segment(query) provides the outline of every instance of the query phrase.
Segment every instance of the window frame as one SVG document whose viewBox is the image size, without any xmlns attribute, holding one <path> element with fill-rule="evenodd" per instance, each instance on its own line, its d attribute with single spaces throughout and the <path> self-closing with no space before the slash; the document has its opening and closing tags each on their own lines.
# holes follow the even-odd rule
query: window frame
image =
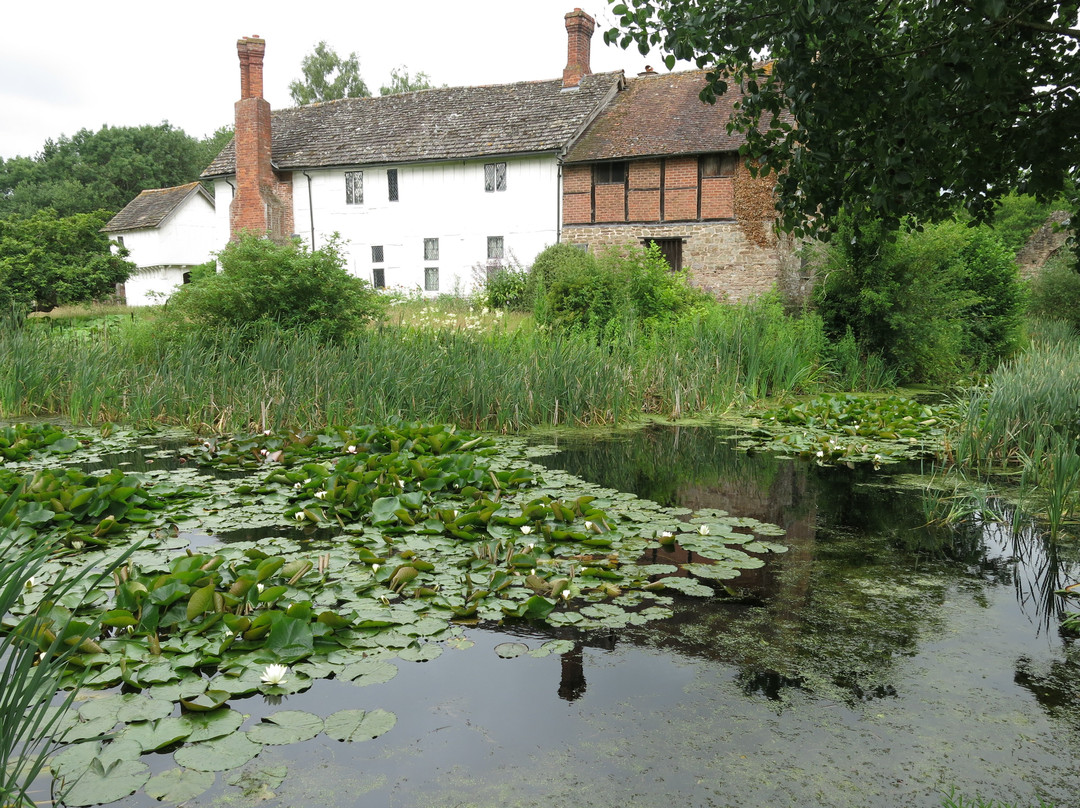
<svg viewBox="0 0 1080 808">
<path fill-rule="evenodd" d="M 439 237 L 430 238 L 426 236 L 423 240 L 424 244 L 424 251 L 423 260 L 426 262 L 438 262 L 440 259 L 439 249 Z"/>
<path fill-rule="evenodd" d="M 487 236 L 487 259 L 489 264 L 493 262 L 501 263 L 505 257 L 505 237 L 501 236 Z M 492 250 L 493 246 L 497 246 L 498 255 L 492 255 Z"/>
<path fill-rule="evenodd" d="M 699 158 L 701 178 L 729 178 L 734 176 L 738 166 L 738 154 L 734 152 L 718 152 L 704 155 Z M 712 173 L 709 165 L 711 161 L 715 161 L 716 173 Z"/>
<path fill-rule="evenodd" d="M 625 185 L 628 175 L 628 161 L 609 161 L 611 162 L 597 163 L 593 165 L 593 180 L 595 185 Z M 615 167 L 618 167 L 621 176 L 617 179 L 612 179 Z"/>
<path fill-rule="evenodd" d="M 427 292 L 439 292 L 439 267 L 425 267 L 424 270 L 425 275 L 424 280 L 424 290 Z"/>
<path fill-rule="evenodd" d="M 383 245 L 371 245 L 372 263 L 385 263 L 385 249 Z"/>
<path fill-rule="evenodd" d="M 507 162 L 484 163 L 484 174 L 485 192 L 489 193 L 502 192 L 506 191 L 507 181 Z"/>
<path fill-rule="evenodd" d="M 393 202 L 399 201 L 399 176 L 397 168 L 387 169 L 388 201 Z"/>
<path fill-rule="evenodd" d="M 348 171 L 344 172 L 345 182 L 345 205 L 363 205 L 363 170 L 359 171 Z M 359 197 L 357 200 L 357 185 L 359 189 Z"/>
</svg>

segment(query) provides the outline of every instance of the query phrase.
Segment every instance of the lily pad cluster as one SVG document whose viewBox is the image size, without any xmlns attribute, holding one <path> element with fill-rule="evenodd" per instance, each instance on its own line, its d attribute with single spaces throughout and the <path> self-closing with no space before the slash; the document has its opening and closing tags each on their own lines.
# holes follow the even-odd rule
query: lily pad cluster
<svg viewBox="0 0 1080 808">
<path fill-rule="evenodd" d="M 811 399 L 766 411 L 740 443 L 741 448 L 771 451 L 784 456 L 796 456 L 824 463 L 872 461 L 875 465 L 932 453 L 942 448 L 948 416 L 947 408 L 931 406 L 902 396 L 873 397 L 850 394 L 826 394 Z"/>
<path fill-rule="evenodd" d="M 0 427 L 0 458 L 6 461 L 14 461 L 26 459 L 37 453 L 50 453 L 58 455 L 70 454 L 80 447 L 79 441 L 65 433 L 60 427 L 50 424 L 18 424 Z"/>
<path fill-rule="evenodd" d="M 396 424 L 312 432 L 223 436 L 177 450 L 190 461 L 181 468 L 132 474 L 41 468 L 23 480 L 19 527 L 61 547 L 42 573 L 55 579 L 70 565 L 100 565 L 137 540 L 140 545 L 115 575 L 114 586 L 72 593 L 60 602 L 48 602 L 30 587 L 11 617 L 36 611 L 46 619 L 45 633 L 80 638 L 70 681 L 86 688 L 126 688 L 116 712 L 101 716 L 93 698 L 67 719 L 64 740 L 91 740 L 56 761 L 55 770 L 80 784 L 72 805 L 117 799 L 111 788 L 183 793 L 206 781 L 207 760 L 230 769 L 245 764 L 264 744 L 293 742 L 320 732 L 347 740 L 374 736 L 392 727 L 394 717 L 377 710 L 322 719 L 290 711 L 242 733 L 232 717 L 206 728 L 209 716 L 239 716 L 231 703 L 249 694 L 282 695 L 301 691 L 328 677 L 357 687 L 385 682 L 397 673 L 396 662 L 430 662 L 448 648 L 465 648 L 464 627 L 472 623 L 530 620 L 581 628 L 615 628 L 669 617 L 673 596 L 712 596 L 741 570 L 762 566 L 761 555 L 786 549 L 772 541 L 782 529 L 717 511 L 674 510 L 534 465 L 523 443 L 458 432 L 451 427 Z M 187 534 L 222 524 L 221 513 L 231 522 L 273 527 L 277 535 L 192 549 Z M 153 782 L 138 755 L 172 747 L 180 770 Z"/>
</svg>

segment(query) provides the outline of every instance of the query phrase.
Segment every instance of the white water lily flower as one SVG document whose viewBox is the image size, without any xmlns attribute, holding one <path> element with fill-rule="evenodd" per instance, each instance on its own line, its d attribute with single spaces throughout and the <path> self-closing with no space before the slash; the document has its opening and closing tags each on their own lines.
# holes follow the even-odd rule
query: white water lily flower
<svg viewBox="0 0 1080 808">
<path fill-rule="evenodd" d="M 818 458 L 822 458 L 824 454 L 823 450 L 819 450 L 815 453 Z"/>
<path fill-rule="evenodd" d="M 561 594 L 564 600 L 568 600 L 570 596 L 570 592 L 568 589 L 564 589 Z"/>
<path fill-rule="evenodd" d="M 264 436 L 269 436 L 272 434 L 272 430 L 268 429 L 267 429 L 263 431 Z"/>
<path fill-rule="evenodd" d="M 235 632 L 230 629 L 226 627 L 224 630 L 224 635 L 225 633 L 226 638 L 235 636 Z"/>
<path fill-rule="evenodd" d="M 318 491 L 313 495 L 318 499 L 325 499 L 327 492 L 325 491 Z"/>
<path fill-rule="evenodd" d="M 258 592 L 260 593 L 264 591 L 264 584 L 261 583 L 257 583 L 256 586 Z"/>
<path fill-rule="evenodd" d="M 346 452 L 352 454 L 356 454 L 357 452 L 357 447 L 354 445 L 348 445 L 350 446 L 346 447 Z"/>
<path fill-rule="evenodd" d="M 26 580 L 25 584 L 25 588 L 29 590 L 35 586 L 35 579 L 31 576 Z"/>
<path fill-rule="evenodd" d="M 306 518 L 304 513 L 301 509 L 301 511 L 296 512 L 295 517 L 296 521 L 302 521 Z"/>
<path fill-rule="evenodd" d="M 298 490 L 302 489 L 303 485 L 302 483 L 298 482 L 294 484 L 294 490 Z"/>
<path fill-rule="evenodd" d="M 703 524 L 699 526 L 698 531 L 700 535 L 710 535 L 710 528 L 708 524 Z"/>
<path fill-rule="evenodd" d="M 377 572 L 380 566 L 380 565 L 376 563 L 371 565 L 371 567 L 373 574 Z"/>
<path fill-rule="evenodd" d="M 586 529 L 592 530 L 594 526 L 594 524 L 592 521 L 586 520 L 584 524 L 585 524 Z"/>
<path fill-rule="evenodd" d="M 671 538 L 674 536 L 673 532 L 669 531 L 662 531 L 661 536 L 663 538 Z"/>
<path fill-rule="evenodd" d="M 261 681 L 265 684 L 275 686 L 284 684 L 289 670 L 287 666 L 279 664 L 272 664 L 267 666 L 261 676 Z"/>
<path fill-rule="evenodd" d="M 260 450 L 260 455 L 264 457 L 265 457 L 269 454 L 268 450 L 264 448 Z"/>
<path fill-rule="evenodd" d="M 532 532 L 532 525 L 521 525 L 520 529 L 522 533 L 527 535 Z"/>
</svg>

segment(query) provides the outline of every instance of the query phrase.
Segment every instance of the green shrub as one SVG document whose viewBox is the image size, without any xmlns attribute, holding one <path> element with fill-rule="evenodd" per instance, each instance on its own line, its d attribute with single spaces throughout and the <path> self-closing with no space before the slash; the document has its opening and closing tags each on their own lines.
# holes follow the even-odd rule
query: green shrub
<svg viewBox="0 0 1080 808">
<path fill-rule="evenodd" d="M 846 215 L 837 220 L 833 242 L 819 259 L 814 299 L 832 339 L 841 340 L 850 328 L 862 353 L 883 355 L 904 382 L 945 382 L 968 370 L 989 368 L 1014 351 L 1021 341 L 1024 294 L 1011 254 L 990 230 L 951 222 L 889 234 L 879 222 Z"/>
<path fill-rule="evenodd" d="M 1066 321 L 1075 330 L 1080 329 L 1080 279 L 1075 256 L 1069 255 L 1057 257 L 1048 262 L 1041 272 L 1032 279 L 1031 286 L 1030 313 L 1037 317 Z"/>
<path fill-rule="evenodd" d="M 633 245 L 610 249 L 595 257 L 569 245 L 558 245 L 549 248 L 539 255 L 533 265 L 530 282 L 536 290 L 535 316 L 539 323 L 559 328 L 588 331 L 604 339 L 610 339 L 635 328 L 653 329 L 673 324 L 690 313 L 704 309 L 708 300 L 705 294 L 688 286 L 686 273 L 672 271 L 658 248 L 655 244 L 643 249 Z"/>
<path fill-rule="evenodd" d="M 316 250 L 310 250 L 298 240 L 280 244 L 252 236 L 246 236 L 219 252 L 220 272 L 196 276 L 173 295 L 168 309 L 173 320 L 212 328 L 269 323 L 281 328 L 311 331 L 325 338 L 337 338 L 356 330 L 382 313 L 385 303 L 368 283 L 349 274 L 336 241 Z"/>
<path fill-rule="evenodd" d="M 522 311 L 531 309 L 532 301 L 527 294 L 529 285 L 529 271 L 512 258 L 508 265 L 495 267 L 477 266 L 475 274 L 480 278 L 480 300 L 483 306 L 493 309 L 506 309 Z"/>
</svg>

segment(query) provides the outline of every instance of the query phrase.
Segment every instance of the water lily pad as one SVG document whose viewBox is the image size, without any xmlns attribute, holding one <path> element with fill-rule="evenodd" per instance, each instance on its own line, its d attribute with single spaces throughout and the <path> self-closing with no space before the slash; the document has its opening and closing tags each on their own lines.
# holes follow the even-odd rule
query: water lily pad
<svg viewBox="0 0 1080 808">
<path fill-rule="evenodd" d="M 465 650 L 474 646 L 475 642 L 462 636 L 456 636 L 446 640 L 446 646 L 456 650 Z"/>
<path fill-rule="evenodd" d="M 340 741 L 362 741 L 376 738 L 388 731 L 396 724 L 396 717 L 393 713 L 380 709 L 369 711 L 355 710 L 341 710 L 328 716 L 324 722 L 324 732 L 330 737 Z"/>
<path fill-rule="evenodd" d="M 117 760 L 106 766 L 96 757 L 82 775 L 72 783 L 64 798 L 64 804 L 73 808 L 112 802 L 134 793 L 148 781 L 151 772 L 149 766 L 137 760 Z"/>
<path fill-rule="evenodd" d="M 365 660 L 347 666 L 336 675 L 337 679 L 361 686 L 388 682 L 398 674 L 398 667 L 387 662 Z"/>
<path fill-rule="evenodd" d="M 495 646 L 495 652 L 500 658 L 507 659 L 515 658 L 528 652 L 529 648 L 526 644 L 518 642 L 506 642 Z"/>
<path fill-rule="evenodd" d="M 265 745 L 282 745 L 304 741 L 314 737 L 323 730 L 323 720 L 318 716 L 307 712 L 294 710 L 279 712 L 263 718 L 261 722 L 250 728 L 247 733 L 250 740 Z"/>
<path fill-rule="evenodd" d="M 209 772 L 223 771 L 241 766 L 256 756 L 261 751 L 262 745 L 252 742 L 244 732 L 235 732 L 229 735 L 209 741 L 194 744 L 180 748 L 173 754 L 178 765 L 197 770 Z"/>
<path fill-rule="evenodd" d="M 430 661 L 440 656 L 443 650 L 441 646 L 431 643 L 427 643 L 418 647 L 412 647 L 404 648 L 398 652 L 398 657 L 403 660 L 417 662 L 425 662 Z"/>
<path fill-rule="evenodd" d="M 206 741 L 232 734 L 243 724 L 244 716 L 233 709 L 222 708 L 213 712 L 189 713 L 182 716 L 178 719 L 183 725 L 191 729 L 187 740 L 191 743 Z"/>
<path fill-rule="evenodd" d="M 203 772 L 189 769 L 175 768 L 163 772 L 151 778 L 145 785 L 144 790 L 147 795 L 159 801 L 175 804 L 180 804 L 196 798 L 212 786 L 217 776 L 212 772 Z"/>
<path fill-rule="evenodd" d="M 154 751 L 186 739 L 191 735 L 192 727 L 178 718 L 167 717 L 154 721 L 139 722 L 130 724 L 117 736 L 117 740 L 130 740 L 138 743 L 143 753 Z"/>
<path fill-rule="evenodd" d="M 160 719 L 170 715 L 173 711 L 173 704 L 163 700 L 145 697 L 140 694 L 128 693 L 126 694 L 115 694 L 99 699 L 95 699 L 87 702 L 79 708 L 79 713 L 84 719 L 110 718 L 114 724 Z"/>
<path fill-rule="evenodd" d="M 230 776 L 227 782 L 231 785 L 239 787 L 242 791 L 245 797 L 254 798 L 258 802 L 275 797 L 273 790 L 279 787 L 286 777 L 288 770 L 287 766 L 283 765 L 276 766 L 252 764 L 241 771 Z"/>
<path fill-rule="evenodd" d="M 540 658 L 553 654 L 560 655 L 572 651 L 575 646 L 575 642 L 568 640 L 552 640 L 545 643 L 538 648 L 527 652 L 531 657 Z"/>
</svg>

